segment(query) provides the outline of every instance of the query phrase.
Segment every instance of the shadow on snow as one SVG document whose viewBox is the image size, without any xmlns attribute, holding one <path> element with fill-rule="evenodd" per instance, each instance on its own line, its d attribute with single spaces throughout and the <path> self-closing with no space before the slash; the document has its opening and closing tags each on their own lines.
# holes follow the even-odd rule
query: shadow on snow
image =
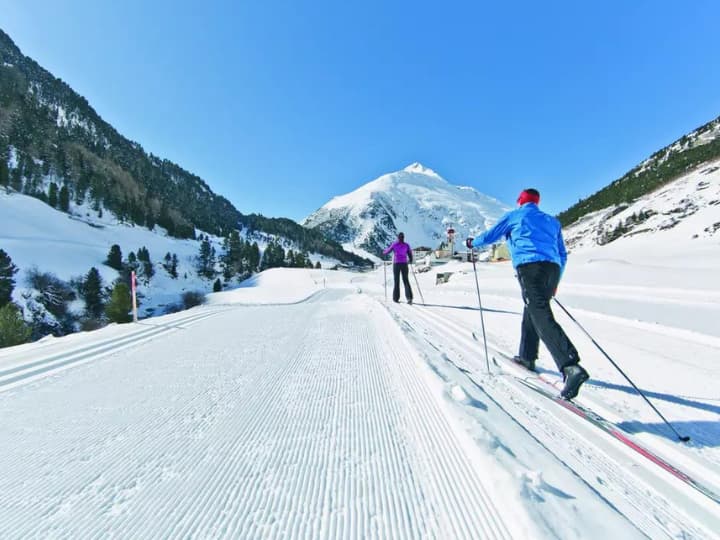
<svg viewBox="0 0 720 540">
<path fill-rule="evenodd" d="M 720 446 L 720 421 L 700 420 L 685 420 L 681 421 L 671 421 L 672 426 L 682 435 L 689 435 L 691 439 L 691 445 L 697 446 L 716 447 Z M 720 415 L 720 406 L 700 400 L 705 398 L 693 398 L 641 389 L 644 395 L 657 406 L 656 401 L 662 401 Z M 677 442 L 677 436 L 662 422 L 644 422 L 627 420 L 617 424 L 620 428 L 629 433 L 635 433 L 648 432 Z M 640 397 L 636 390 L 631 386 L 607 382 L 595 379 L 591 379 L 585 383 L 586 386 L 613 390 L 622 392 Z M 557 375 L 558 371 L 542 368 L 537 366 L 538 373 Z M 661 406 L 659 412 L 663 412 Z M 712 401 L 711 397 L 706 400 Z"/>
<path fill-rule="evenodd" d="M 450 305 L 436 304 L 419 304 L 425 307 L 437 307 L 454 309 L 476 311 L 480 311 L 479 307 L 469 306 Z M 500 313 L 517 315 L 521 315 L 521 312 L 493 309 L 485 307 L 481 310 L 484 312 Z"/>
</svg>

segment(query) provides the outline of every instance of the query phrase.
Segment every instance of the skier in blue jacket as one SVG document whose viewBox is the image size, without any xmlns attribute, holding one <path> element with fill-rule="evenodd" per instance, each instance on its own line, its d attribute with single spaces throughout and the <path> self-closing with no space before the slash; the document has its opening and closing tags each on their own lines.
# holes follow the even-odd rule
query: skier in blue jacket
<svg viewBox="0 0 720 540">
<path fill-rule="evenodd" d="M 565 385 L 561 393 L 566 399 L 572 399 L 578 394 L 580 386 L 589 378 L 588 373 L 579 364 L 579 356 L 576 349 L 554 318 L 549 302 L 554 295 L 567 260 L 567 255 L 559 221 L 538 208 L 540 195 L 537 190 L 530 188 L 522 191 L 517 201 L 519 208 L 508 212 L 490 229 L 476 238 L 467 238 L 466 243 L 469 250 L 506 239 L 520 285 L 525 306 L 523 314 L 519 354 L 513 360 L 534 372 L 540 338 L 546 346 L 565 380 Z"/>
</svg>

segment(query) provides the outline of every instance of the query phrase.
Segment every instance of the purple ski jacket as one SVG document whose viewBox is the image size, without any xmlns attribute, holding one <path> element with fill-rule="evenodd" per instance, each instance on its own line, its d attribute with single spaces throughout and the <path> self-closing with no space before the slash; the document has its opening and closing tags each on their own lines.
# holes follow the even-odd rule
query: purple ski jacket
<svg viewBox="0 0 720 540">
<path fill-rule="evenodd" d="M 412 262 L 412 251 L 410 245 L 404 242 L 395 241 L 393 244 L 384 250 L 382 254 L 387 255 L 390 251 L 394 251 L 394 263 L 405 263 Z"/>
</svg>

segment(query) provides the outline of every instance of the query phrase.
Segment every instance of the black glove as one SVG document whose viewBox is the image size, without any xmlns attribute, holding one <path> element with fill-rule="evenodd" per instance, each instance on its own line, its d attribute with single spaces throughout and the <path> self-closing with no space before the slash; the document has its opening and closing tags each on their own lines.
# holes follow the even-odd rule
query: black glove
<svg viewBox="0 0 720 540">
<path fill-rule="evenodd" d="M 471 250 L 473 249 L 472 243 L 474 239 L 473 237 L 468 237 L 465 242 L 467 248 Z"/>
</svg>

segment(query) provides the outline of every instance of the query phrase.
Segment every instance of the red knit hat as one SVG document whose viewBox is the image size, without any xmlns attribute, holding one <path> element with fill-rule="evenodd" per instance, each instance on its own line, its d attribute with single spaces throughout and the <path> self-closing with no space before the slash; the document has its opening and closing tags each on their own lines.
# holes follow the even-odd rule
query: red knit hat
<svg viewBox="0 0 720 540">
<path fill-rule="evenodd" d="M 521 206 L 529 202 L 532 202 L 538 205 L 540 200 L 540 195 L 538 191 L 532 188 L 529 188 L 522 191 L 517 199 L 517 203 Z"/>
</svg>

